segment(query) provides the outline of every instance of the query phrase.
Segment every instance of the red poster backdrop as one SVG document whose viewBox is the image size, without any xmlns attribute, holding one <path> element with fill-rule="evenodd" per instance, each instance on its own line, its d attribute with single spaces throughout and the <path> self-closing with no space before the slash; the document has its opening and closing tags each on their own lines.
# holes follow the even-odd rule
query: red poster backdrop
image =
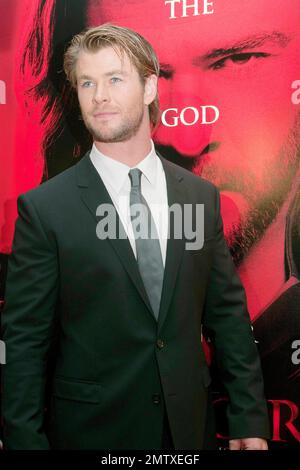
<svg viewBox="0 0 300 470">
<path fill-rule="evenodd" d="M 222 213 L 226 238 L 247 295 L 249 310 L 261 358 L 273 429 L 273 446 L 300 448 L 300 278 L 299 128 L 300 48 L 300 6 L 298 0 L 253 0 L 249 2 L 237 0 L 108 0 L 49 0 L 9 1 L 1 0 L 0 87 L 1 168 L 0 206 L 1 228 L 0 250 L 4 265 L 10 250 L 16 211 L 16 197 L 75 163 L 90 146 L 91 142 L 81 119 L 77 100 L 66 83 L 62 68 L 63 51 L 72 36 L 87 26 L 92 26 L 108 21 L 137 30 L 151 42 L 156 50 L 161 64 L 159 91 L 162 114 L 161 124 L 153 137 L 157 148 L 166 157 L 216 184 L 221 191 Z M 222 419 L 226 408 L 226 395 L 215 378 L 215 406 L 219 420 L 218 430 L 220 438 L 227 436 Z M 212 353 L 209 357 L 213 371 L 215 367 Z"/>
</svg>

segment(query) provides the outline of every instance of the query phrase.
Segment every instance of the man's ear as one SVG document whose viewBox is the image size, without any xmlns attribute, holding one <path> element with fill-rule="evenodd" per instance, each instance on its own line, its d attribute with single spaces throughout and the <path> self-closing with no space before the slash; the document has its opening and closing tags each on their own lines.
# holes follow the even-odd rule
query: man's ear
<svg viewBox="0 0 300 470">
<path fill-rule="evenodd" d="M 146 78 L 144 92 L 144 104 L 148 105 L 152 103 L 154 100 L 157 94 L 157 90 L 158 78 L 154 73 Z"/>
</svg>

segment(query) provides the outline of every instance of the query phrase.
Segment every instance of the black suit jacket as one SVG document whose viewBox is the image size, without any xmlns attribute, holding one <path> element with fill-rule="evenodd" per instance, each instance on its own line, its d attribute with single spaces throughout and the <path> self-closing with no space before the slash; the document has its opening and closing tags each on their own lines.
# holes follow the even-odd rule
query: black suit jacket
<svg viewBox="0 0 300 470">
<path fill-rule="evenodd" d="M 175 449 L 200 449 L 214 441 L 209 389 L 210 376 L 201 344 L 202 323 L 209 329 L 214 339 L 224 382 L 230 397 L 228 412 L 231 437 L 268 436 L 268 421 L 259 361 L 250 326 L 243 288 L 237 276 L 223 236 L 219 194 L 212 184 L 161 158 L 165 171 L 169 204 L 205 204 L 205 239 L 203 248 L 196 251 L 186 250 L 185 239 L 176 239 L 170 230 L 159 319 L 155 319 L 128 239 L 99 239 L 96 235 L 96 208 L 101 203 L 112 203 L 109 195 L 87 153 L 75 166 L 18 198 L 19 217 L 16 223 L 12 254 L 9 261 L 5 307 L 3 317 L 3 337 L 7 347 L 7 363 L 3 368 L 4 445 L 9 449 L 160 449 L 163 421 L 163 399 L 166 406 Z M 51 382 L 49 421 L 45 423 L 45 388 L 50 357 L 55 365 Z"/>
</svg>

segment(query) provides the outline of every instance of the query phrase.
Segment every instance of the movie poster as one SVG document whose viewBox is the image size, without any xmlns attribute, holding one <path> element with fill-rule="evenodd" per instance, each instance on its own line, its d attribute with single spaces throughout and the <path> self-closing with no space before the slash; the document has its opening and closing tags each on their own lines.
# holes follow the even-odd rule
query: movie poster
<svg viewBox="0 0 300 470">
<path fill-rule="evenodd" d="M 109 22 L 135 29 L 154 45 L 160 61 L 159 93 L 161 110 L 161 122 L 153 137 L 157 149 L 163 156 L 216 185 L 221 190 L 221 206 L 225 236 L 238 272 L 246 291 L 249 311 L 262 365 L 272 430 L 271 448 L 300 448 L 300 168 L 300 0 L 1 0 L 0 5 L 0 166 L 0 299 L 5 300 L 5 275 L 17 213 L 16 202 L 18 195 L 40 184 L 77 162 L 91 146 L 91 140 L 83 124 L 76 96 L 66 81 L 62 67 L 63 53 L 72 36 L 87 27 Z M 220 447 L 226 446 L 226 393 L 218 381 L 217 370 L 213 381 Z M 215 371 L 213 346 L 207 336 L 205 345 L 211 370 Z"/>
</svg>

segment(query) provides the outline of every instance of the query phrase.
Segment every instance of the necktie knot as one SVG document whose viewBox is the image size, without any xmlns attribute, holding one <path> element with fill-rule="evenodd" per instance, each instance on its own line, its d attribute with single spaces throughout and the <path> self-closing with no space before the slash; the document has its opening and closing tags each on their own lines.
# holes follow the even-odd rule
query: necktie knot
<svg viewBox="0 0 300 470">
<path fill-rule="evenodd" d="M 129 175 L 131 182 L 132 189 L 133 188 L 141 190 L 141 177 L 142 173 L 140 169 L 138 168 L 134 168 L 129 171 Z"/>
</svg>

